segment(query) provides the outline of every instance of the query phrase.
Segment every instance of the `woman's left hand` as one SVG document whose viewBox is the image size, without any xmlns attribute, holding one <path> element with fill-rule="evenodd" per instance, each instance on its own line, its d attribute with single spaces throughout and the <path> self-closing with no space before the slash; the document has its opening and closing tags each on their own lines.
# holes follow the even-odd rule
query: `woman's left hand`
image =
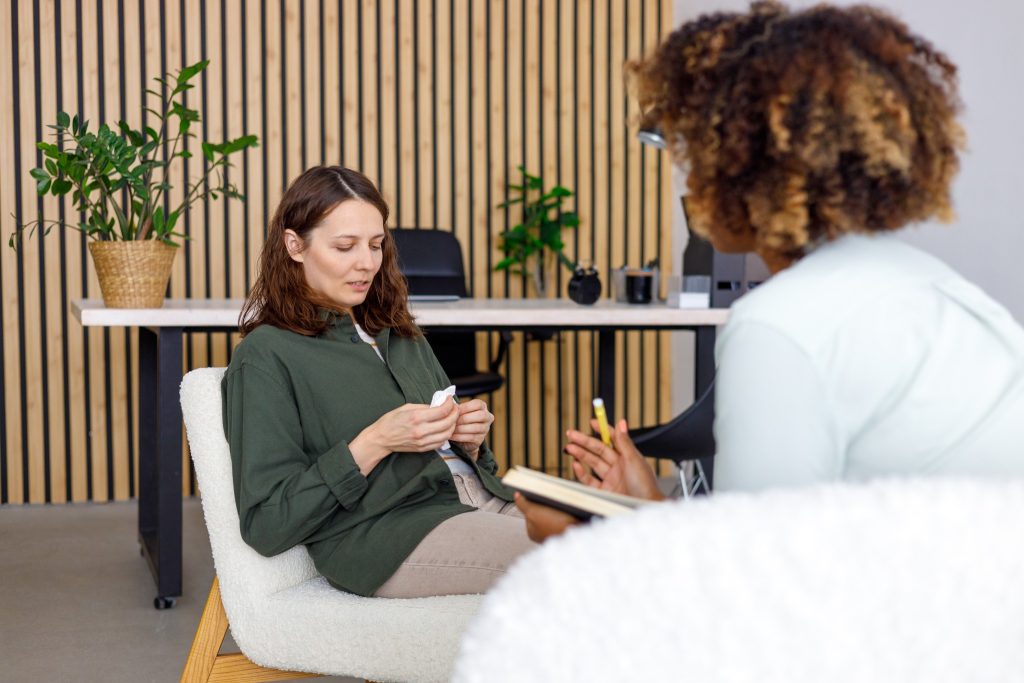
<svg viewBox="0 0 1024 683">
<path fill-rule="evenodd" d="M 473 399 L 458 405 L 459 413 L 454 432 L 449 440 L 459 445 L 475 460 L 478 456 L 480 447 L 485 439 L 494 420 L 494 415 L 489 411 L 486 403 L 479 399 Z"/>
</svg>

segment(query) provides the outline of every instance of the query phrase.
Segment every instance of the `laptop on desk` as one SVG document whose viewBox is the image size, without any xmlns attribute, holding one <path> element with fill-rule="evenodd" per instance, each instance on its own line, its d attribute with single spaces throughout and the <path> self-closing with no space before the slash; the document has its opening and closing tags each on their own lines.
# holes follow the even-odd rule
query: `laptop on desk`
<svg viewBox="0 0 1024 683">
<path fill-rule="evenodd" d="M 408 294 L 408 301 L 413 302 L 451 302 L 460 300 L 462 297 L 452 294 Z"/>
</svg>

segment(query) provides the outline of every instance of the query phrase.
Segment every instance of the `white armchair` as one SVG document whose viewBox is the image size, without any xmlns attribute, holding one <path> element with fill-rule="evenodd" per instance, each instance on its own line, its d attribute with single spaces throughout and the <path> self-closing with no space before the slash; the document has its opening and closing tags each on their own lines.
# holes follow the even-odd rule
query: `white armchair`
<svg viewBox="0 0 1024 683">
<path fill-rule="evenodd" d="M 648 681 L 725 682 L 968 681 L 1024 681 L 1024 482 L 929 480 L 892 480 L 868 484 L 835 485 L 759 494 L 718 494 L 706 499 L 660 505 L 572 531 L 522 558 L 486 597 L 463 642 L 453 680 L 459 683 Z"/>
<path fill-rule="evenodd" d="M 481 596 L 470 595 L 401 600 L 359 597 L 336 590 L 318 575 L 305 548 L 299 546 L 272 558 L 263 557 L 242 541 L 234 498 L 229 449 L 223 432 L 220 382 L 224 368 L 208 368 L 188 372 L 181 385 L 181 401 L 191 454 L 194 462 L 217 575 L 181 680 L 191 681 L 226 680 L 273 680 L 266 668 L 283 670 L 278 678 L 287 678 L 290 671 L 356 676 L 381 681 L 448 681 L 460 636 L 477 607 Z M 217 655 L 228 625 L 243 655 Z"/>
</svg>

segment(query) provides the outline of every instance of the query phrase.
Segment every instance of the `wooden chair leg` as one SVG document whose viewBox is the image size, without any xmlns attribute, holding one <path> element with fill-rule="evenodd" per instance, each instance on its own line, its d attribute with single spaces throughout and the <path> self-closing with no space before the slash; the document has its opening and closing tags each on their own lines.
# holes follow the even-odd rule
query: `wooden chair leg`
<svg viewBox="0 0 1024 683">
<path fill-rule="evenodd" d="M 218 654 L 228 629 L 228 621 L 222 604 L 218 581 L 215 576 L 179 683 L 227 683 L 234 681 L 251 683 L 320 677 L 316 674 L 272 669 L 256 665 L 242 653 Z"/>
</svg>

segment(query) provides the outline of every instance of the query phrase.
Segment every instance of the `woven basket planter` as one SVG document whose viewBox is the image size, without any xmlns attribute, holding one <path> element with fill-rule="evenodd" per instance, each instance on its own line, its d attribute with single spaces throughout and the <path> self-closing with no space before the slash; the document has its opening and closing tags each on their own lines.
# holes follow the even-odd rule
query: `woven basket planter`
<svg viewBox="0 0 1024 683">
<path fill-rule="evenodd" d="M 160 308 L 163 304 L 164 296 L 171 272 L 173 261 L 178 249 L 156 240 L 138 241 L 93 241 L 88 244 L 96 268 L 104 303 L 109 308 Z"/>
</svg>

